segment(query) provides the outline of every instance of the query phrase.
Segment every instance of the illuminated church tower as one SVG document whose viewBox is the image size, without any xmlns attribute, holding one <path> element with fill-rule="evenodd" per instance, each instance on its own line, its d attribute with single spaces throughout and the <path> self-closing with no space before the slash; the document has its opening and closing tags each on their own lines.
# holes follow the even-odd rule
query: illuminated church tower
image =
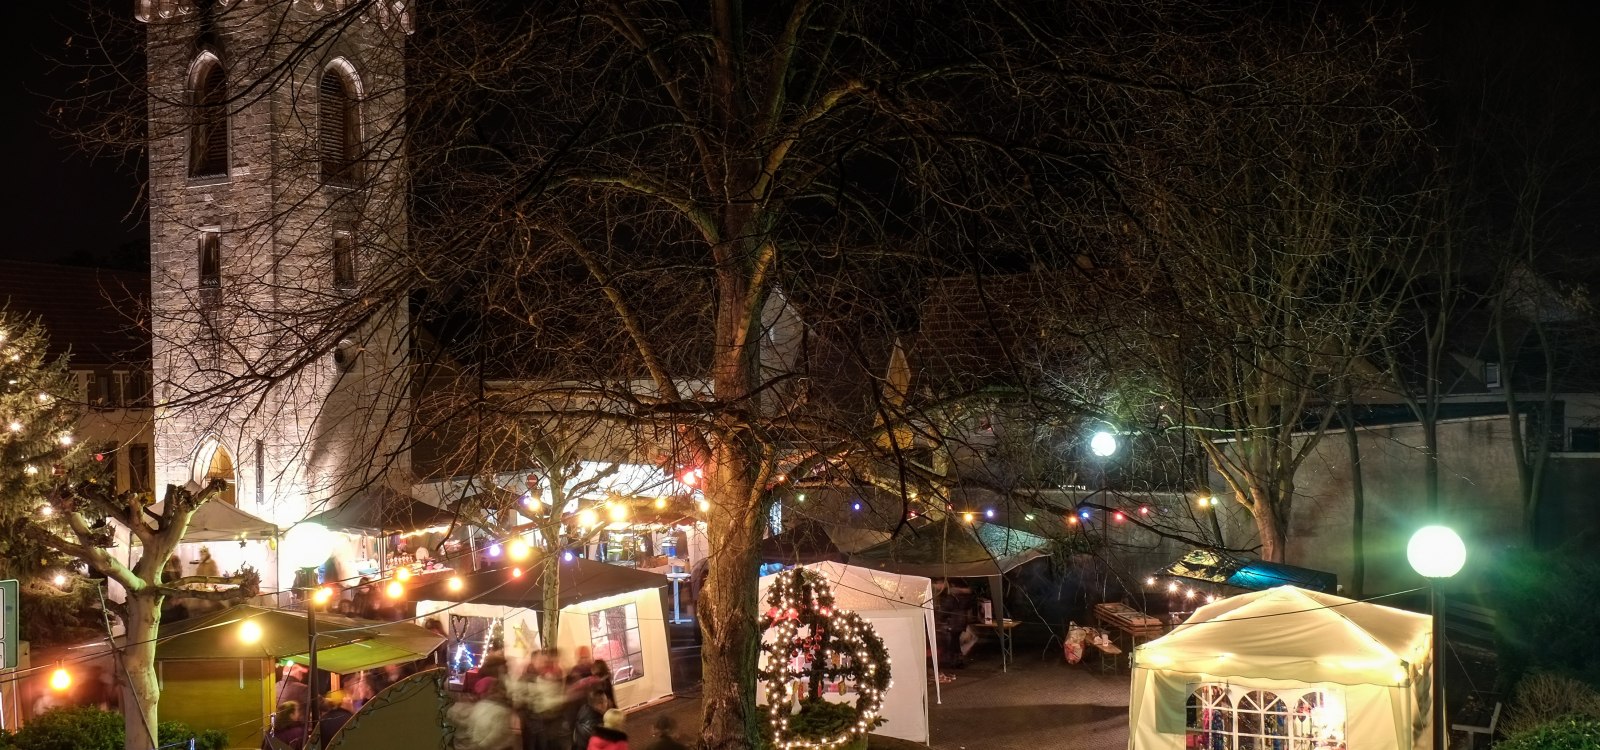
<svg viewBox="0 0 1600 750">
<path fill-rule="evenodd" d="M 378 294 L 383 269 L 395 267 L 406 237 L 403 166 L 398 159 L 403 133 L 405 40 L 412 24 L 407 0 L 136 0 L 136 16 L 147 25 L 149 182 L 156 417 L 155 436 L 156 488 L 223 477 L 234 487 L 224 500 L 283 527 L 380 484 L 404 491 L 410 470 L 402 438 L 408 405 L 408 353 L 404 295 Z"/>
</svg>

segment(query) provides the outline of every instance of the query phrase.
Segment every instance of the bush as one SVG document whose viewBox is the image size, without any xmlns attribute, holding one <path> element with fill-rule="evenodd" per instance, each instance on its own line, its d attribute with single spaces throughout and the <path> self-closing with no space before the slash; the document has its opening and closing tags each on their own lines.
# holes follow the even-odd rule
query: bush
<svg viewBox="0 0 1600 750">
<path fill-rule="evenodd" d="M 1524 673 L 1543 672 L 1568 676 L 1593 686 L 1600 686 L 1600 621 L 1592 616 L 1600 607 L 1600 561 L 1573 552 L 1520 550 L 1509 554 L 1495 566 L 1494 595 L 1501 689 L 1506 692 Z"/>
<path fill-rule="evenodd" d="M 13 735 L 0 737 L 0 750 L 122 750 L 125 745 L 124 717 L 120 714 L 91 708 L 68 708 L 49 711 L 32 719 Z M 196 750 L 225 750 L 229 740 L 224 732 L 209 730 L 197 733 L 187 725 L 179 722 L 163 722 L 157 726 L 158 744 L 163 746 L 195 740 Z"/>
<path fill-rule="evenodd" d="M 1580 717 L 1566 717 L 1514 735 L 1496 746 L 1498 750 L 1600 750 L 1600 720 Z"/>
<path fill-rule="evenodd" d="M 1518 681 L 1512 698 L 1499 725 L 1508 736 L 1541 727 L 1565 717 L 1600 719 L 1600 694 L 1586 684 L 1570 678 L 1546 673 L 1533 673 Z"/>
</svg>

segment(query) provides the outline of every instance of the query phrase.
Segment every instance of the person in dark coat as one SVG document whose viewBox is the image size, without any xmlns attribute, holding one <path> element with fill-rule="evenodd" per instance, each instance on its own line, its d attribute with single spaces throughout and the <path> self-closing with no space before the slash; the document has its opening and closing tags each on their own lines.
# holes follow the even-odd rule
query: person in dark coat
<svg viewBox="0 0 1600 750">
<path fill-rule="evenodd" d="M 613 708 L 603 691 L 595 690 L 589 694 L 584 704 L 580 707 L 574 725 L 572 748 L 576 750 L 588 750 L 590 740 L 601 725 L 606 712 Z"/>
<path fill-rule="evenodd" d="M 275 714 L 271 731 L 263 741 L 262 750 L 302 750 L 305 738 L 305 724 L 300 705 L 292 701 L 281 703 Z"/>
<path fill-rule="evenodd" d="M 333 691 L 324 697 L 323 712 L 319 722 L 319 734 L 321 745 L 325 746 L 351 718 L 352 712 L 345 706 L 345 697 L 343 691 Z"/>
</svg>

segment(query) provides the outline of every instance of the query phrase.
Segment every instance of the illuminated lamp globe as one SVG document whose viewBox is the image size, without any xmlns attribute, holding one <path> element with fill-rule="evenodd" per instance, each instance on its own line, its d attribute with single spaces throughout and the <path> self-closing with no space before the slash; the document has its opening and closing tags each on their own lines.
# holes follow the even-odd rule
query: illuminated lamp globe
<svg viewBox="0 0 1600 750">
<path fill-rule="evenodd" d="M 64 668 L 57 668 L 52 672 L 49 683 L 52 689 L 59 692 L 64 691 L 71 687 L 72 683 L 72 677 L 70 672 Z"/>
<path fill-rule="evenodd" d="M 1108 432 L 1101 431 L 1096 433 L 1091 437 L 1090 444 L 1091 452 L 1098 457 L 1104 458 L 1115 454 L 1118 449 L 1118 442 L 1115 436 Z"/>
<path fill-rule="evenodd" d="M 1461 570 L 1466 560 L 1466 549 L 1462 540 L 1456 532 L 1445 526 L 1434 525 L 1421 528 L 1413 534 L 1407 546 L 1407 557 L 1411 566 L 1418 574 L 1428 578 L 1450 578 Z"/>
<path fill-rule="evenodd" d="M 262 630 L 260 625 L 253 620 L 245 620 L 240 626 L 238 635 L 241 642 L 248 644 L 254 644 L 260 641 L 262 637 Z"/>
<path fill-rule="evenodd" d="M 300 523 L 293 526 L 284 536 L 280 545 L 280 553 L 285 564 L 295 570 L 300 570 L 317 567 L 327 560 L 335 546 L 335 535 L 321 525 L 313 523 Z"/>
</svg>

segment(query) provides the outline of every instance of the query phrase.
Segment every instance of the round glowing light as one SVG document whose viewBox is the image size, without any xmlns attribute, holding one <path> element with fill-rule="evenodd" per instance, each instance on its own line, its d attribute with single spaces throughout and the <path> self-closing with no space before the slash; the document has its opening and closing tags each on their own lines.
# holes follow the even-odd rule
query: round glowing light
<svg viewBox="0 0 1600 750">
<path fill-rule="evenodd" d="M 1079 521 L 1078 516 L 1068 516 L 1066 520 L 1069 525 L 1077 525 Z"/>
<path fill-rule="evenodd" d="M 858 501 L 853 503 L 852 504 L 852 511 L 860 511 L 863 505 Z"/>
<path fill-rule="evenodd" d="M 247 620 L 240 624 L 238 634 L 239 640 L 246 644 L 254 644 L 259 642 L 263 636 L 263 632 L 261 626 L 253 620 Z"/>
<path fill-rule="evenodd" d="M 698 509 L 702 512 L 706 512 L 710 510 L 710 503 L 704 499 L 700 499 L 697 503 Z"/>
<path fill-rule="evenodd" d="M 1079 512 L 1079 516 L 1087 521 L 1091 516 L 1091 510 L 1085 509 Z"/>
<path fill-rule="evenodd" d="M 294 570 L 301 570 L 318 566 L 328 559 L 330 552 L 335 546 L 335 534 L 319 524 L 302 522 L 294 525 L 283 537 L 279 549 L 285 563 Z"/>
<path fill-rule="evenodd" d="M 512 541 L 507 545 L 506 550 L 509 558 L 515 561 L 520 561 L 526 559 L 531 552 L 531 547 L 525 540 L 518 538 Z"/>
<path fill-rule="evenodd" d="M 502 546 L 498 543 L 493 543 L 486 549 L 486 554 L 490 557 L 499 557 L 502 553 Z"/>
<path fill-rule="evenodd" d="M 1216 599 L 1215 595 L 1209 594 L 1205 596 L 1205 600 L 1208 604 L 1213 603 L 1217 600 Z"/>
<path fill-rule="evenodd" d="M 64 691 L 71 687 L 72 683 L 72 675 L 64 668 L 57 668 L 52 672 L 49 683 L 52 689 L 58 691 Z"/>
<path fill-rule="evenodd" d="M 52 581 L 55 586 L 62 587 L 66 585 L 67 581 L 67 578 L 64 574 L 58 573 L 53 576 Z"/>
<path fill-rule="evenodd" d="M 995 518 L 996 514 L 995 510 L 991 508 L 992 509 L 986 509 L 985 514 L 986 518 L 992 519 Z"/>
<path fill-rule="evenodd" d="M 48 403 L 51 398 L 49 394 L 42 392 L 38 394 L 38 401 L 42 403 Z"/>
<path fill-rule="evenodd" d="M 964 512 L 963 515 L 963 520 L 969 524 L 975 522 L 975 514 L 971 512 Z"/>
<path fill-rule="evenodd" d="M 1035 520 L 1035 515 L 1031 513 L 1025 514 L 1025 520 L 1030 522 Z"/>
<path fill-rule="evenodd" d="M 1098 457 L 1108 457 L 1116 453 L 1118 449 L 1118 441 L 1114 435 L 1105 431 L 1098 431 L 1092 436 L 1090 442 L 1091 452 Z"/>
<path fill-rule="evenodd" d="M 1174 582 L 1170 582 L 1168 586 L 1168 592 L 1174 592 L 1178 591 L 1179 587 L 1178 583 Z"/>
<path fill-rule="evenodd" d="M 1190 589 L 1185 592 L 1185 598 L 1193 598 L 1197 593 L 1192 589 Z"/>
<path fill-rule="evenodd" d="M 312 602 L 318 605 L 325 605 L 333 598 L 333 589 L 325 586 L 316 588 L 312 595 Z"/>
<path fill-rule="evenodd" d="M 586 509 L 578 514 L 578 525 L 583 528 L 590 528 L 594 526 L 598 523 L 598 514 L 592 509 Z"/>
<path fill-rule="evenodd" d="M 40 515 L 44 517 L 49 517 L 53 516 L 54 512 L 53 506 L 46 504 L 40 506 L 39 511 Z"/>
<path fill-rule="evenodd" d="M 628 520 L 630 514 L 629 509 L 626 505 L 616 504 L 610 507 L 608 511 L 608 516 L 610 521 L 618 523 L 625 522 Z"/>
<path fill-rule="evenodd" d="M 803 493 L 799 493 L 796 497 L 797 502 L 802 503 L 806 502 L 806 495 Z"/>
<path fill-rule="evenodd" d="M 21 422 L 17 421 L 13 421 L 8 424 L 9 430 L 13 432 L 18 432 L 22 430 L 23 426 Z"/>
<path fill-rule="evenodd" d="M 457 592 L 461 591 L 464 587 L 464 580 L 459 576 L 453 576 L 447 581 L 447 586 L 450 591 Z"/>
<path fill-rule="evenodd" d="M 386 593 L 389 598 L 394 599 L 399 599 L 404 596 L 405 590 L 404 586 L 399 581 L 391 581 L 386 588 Z"/>
<path fill-rule="evenodd" d="M 520 578 L 523 573 L 522 569 L 519 567 L 514 567 L 511 572 L 512 578 Z"/>
<path fill-rule="evenodd" d="M 1148 516 L 1150 512 L 1150 508 L 1147 506 L 1141 506 L 1139 510 L 1140 515 Z"/>
<path fill-rule="evenodd" d="M 1116 522 L 1121 522 L 1125 520 L 1125 515 L 1120 511 L 1114 513 L 1113 518 Z"/>
<path fill-rule="evenodd" d="M 1438 525 L 1431 525 L 1420 529 L 1412 535 L 1407 547 L 1407 558 L 1412 568 L 1420 575 L 1430 578 L 1446 578 L 1456 575 L 1466 562 L 1466 548 L 1460 536 L 1450 528 Z"/>
<path fill-rule="evenodd" d="M 69 434 L 62 434 L 59 438 L 59 443 L 63 446 L 70 446 L 73 442 L 73 436 Z"/>
<path fill-rule="evenodd" d="M 36 475 L 39 471 L 37 467 L 30 464 L 25 466 L 25 473 L 28 475 Z"/>
<path fill-rule="evenodd" d="M 664 497 L 657 497 L 654 501 L 654 507 L 659 510 L 660 509 L 665 509 L 667 505 L 667 499 Z"/>
</svg>

